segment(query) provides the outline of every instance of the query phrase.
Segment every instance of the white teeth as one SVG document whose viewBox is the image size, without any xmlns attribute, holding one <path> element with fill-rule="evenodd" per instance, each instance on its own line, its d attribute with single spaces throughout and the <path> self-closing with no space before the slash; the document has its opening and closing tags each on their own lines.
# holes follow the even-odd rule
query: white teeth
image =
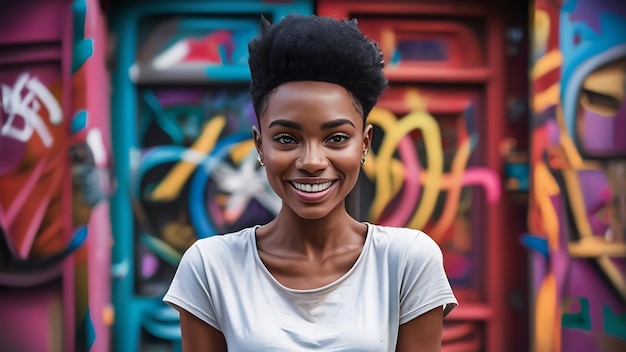
<svg viewBox="0 0 626 352">
<path fill-rule="evenodd" d="M 295 186 L 295 188 L 301 191 L 310 193 L 319 192 L 323 191 L 327 189 L 331 186 L 332 183 L 333 182 L 329 181 L 327 182 L 316 184 L 306 184 L 294 182 L 291 183 Z"/>
</svg>

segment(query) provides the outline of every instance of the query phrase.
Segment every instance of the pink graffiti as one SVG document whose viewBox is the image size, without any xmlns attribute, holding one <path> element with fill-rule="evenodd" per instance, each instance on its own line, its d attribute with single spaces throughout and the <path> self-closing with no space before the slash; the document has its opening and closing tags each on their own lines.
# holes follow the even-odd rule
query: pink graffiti
<svg viewBox="0 0 626 352">
<path fill-rule="evenodd" d="M 390 226 L 403 226 L 407 224 L 414 213 L 415 205 L 418 201 L 421 188 L 420 183 L 421 168 L 419 162 L 419 158 L 414 149 L 410 136 L 406 136 L 398 143 L 398 151 L 403 162 L 404 166 L 404 189 L 396 210 L 387 218 L 380 221 Z"/>
<path fill-rule="evenodd" d="M 390 226 L 405 226 L 414 213 L 416 204 L 418 203 L 424 175 L 420 167 L 419 160 L 411 143 L 410 138 L 404 137 L 399 144 L 398 150 L 404 166 L 404 188 L 400 195 L 400 199 L 397 206 L 389 216 L 379 220 L 380 222 Z M 478 186 L 484 188 L 487 203 L 494 204 L 501 196 L 500 181 L 497 175 L 490 168 L 477 167 L 473 167 L 465 170 L 457 187 Z M 456 186 L 449 184 L 455 180 L 448 174 L 442 175 L 442 188 L 447 189 Z"/>
</svg>

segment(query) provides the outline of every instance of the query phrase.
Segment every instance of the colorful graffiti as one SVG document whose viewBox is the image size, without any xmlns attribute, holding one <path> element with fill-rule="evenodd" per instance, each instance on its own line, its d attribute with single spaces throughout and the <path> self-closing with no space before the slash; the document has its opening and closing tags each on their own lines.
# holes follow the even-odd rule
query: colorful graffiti
<svg viewBox="0 0 626 352">
<path fill-rule="evenodd" d="M 165 314 L 177 315 L 171 308 L 160 302 L 161 297 L 168 287 L 175 269 L 184 251 L 197 239 L 233 231 L 241 228 L 268 221 L 278 212 L 280 201 L 271 190 L 264 173 L 257 165 L 251 129 L 256 120 L 247 88 L 219 89 L 194 88 L 142 89 L 142 108 L 138 122 L 140 133 L 138 137 L 141 147 L 137 169 L 133 172 L 131 194 L 136 223 L 135 236 L 138 242 L 135 248 L 135 294 L 140 297 L 154 299 L 155 309 L 144 314 L 144 327 L 156 337 L 174 344 L 180 337 L 177 329 L 173 334 L 170 327 L 178 321 L 163 321 L 160 317 Z M 153 344 L 160 345 L 157 339 Z"/>
<path fill-rule="evenodd" d="M 111 216 L 117 237 L 113 251 L 113 295 L 116 312 L 114 349 L 118 351 L 159 350 L 181 350 L 178 312 L 161 301 L 184 251 L 197 239 L 229 232 L 267 221 L 277 213 L 281 203 L 269 187 L 263 169 L 259 168 L 252 138 L 252 127 L 256 122 L 248 90 L 247 42 L 259 32 L 261 14 L 269 18 L 279 18 L 291 12 L 311 13 L 311 4 L 307 1 L 277 2 L 243 2 L 233 7 L 233 1 L 183 3 L 175 2 L 155 4 L 138 2 L 113 16 L 113 30 L 119 37 L 118 68 L 114 74 L 113 128 L 124 132 L 113 135 L 119 185 L 113 199 L 116 209 Z"/>
<path fill-rule="evenodd" d="M 268 221 L 280 208 L 280 200 L 273 194 L 262 169 L 258 168 L 250 130 L 256 119 L 246 89 L 219 89 L 177 88 L 142 91 L 143 103 L 138 123 L 142 148 L 139 156 L 138 169 L 134 173 L 132 194 L 139 244 L 136 248 L 136 294 L 146 297 L 161 297 L 184 250 L 197 239 Z M 476 255 L 470 243 L 471 206 L 482 201 L 463 188 L 478 187 L 484 191 L 487 202 L 496 202 L 500 195 L 499 179 L 492 170 L 467 165 L 478 135 L 471 128 L 475 117 L 469 106 L 462 117 L 466 120 L 455 125 L 457 142 L 462 148 L 449 147 L 453 152 L 449 160 L 445 160 L 439 123 L 428 112 L 417 110 L 399 119 L 387 109 L 375 108 L 368 120 L 376 126 L 379 143 L 372 151 L 364 169 L 364 175 L 375 184 L 375 194 L 371 201 L 362 202 L 368 207 L 369 221 L 388 225 L 421 227 L 433 234 L 446 250 L 446 264 L 452 274 L 451 281 L 471 287 L 470 273 L 475 270 Z M 473 330 L 457 326 L 446 335 L 452 340 L 458 338 L 455 332 L 462 330 L 473 336 Z M 164 306 L 145 315 L 162 315 L 172 308 Z M 418 139 L 417 152 L 415 137 L 410 133 L 421 133 L 425 140 Z M 164 331 L 165 327 L 158 329 L 155 316 L 152 331 Z"/>
<path fill-rule="evenodd" d="M 486 312 L 499 312 L 501 308 L 493 298 L 501 293 L 494 294 L 489 278 L 493 274 L 485 259 L 493 250 L 491 238 L 505 236 L 491 232 L 494 221 L 489 216 L 491 206 L 501 200 L 502 184 L 498 173 L 487 157 L 495 139 L 486 121 L 496 117 L 492 109 L 495 98 L 489 91 L 487 78 L 491 68 L 487 62 L 486 40 L 463 15 L 461 11 L 438 9 L 451 12 L 442 18 L 428 16 L 429 8 L 417 3 L 391 2 L 387 5 L 346 3 L 339 4 L 329 1 L 320 1 L 320 9 L 325 13 L 346 18 L 359 17 L 359 27 L 378 42 L 386 59 L 385 74 L 391 84 L 368 119 L 374 126 L 373 146 L 359 184 L 360 215 L 365 220 L 383 225 L 404 226 L 424 230 L 437 241 L 444 253 L 444 264 L 461 306 L 445 321 L 443 333 L 443 351 L 463 350 L 470 351 L 501 349 L 489 333 L 499 330 Z"/>
<path fill-rule="evenodd" d="M 146 258 L 150 253 L 167 265 L 169 269 L 157 294 L 162 294 L 169 284 L 171 276 L 183 253 L 196 239 L 232 231 L 269 220 L 277 213 L 280 203 L 269 187 L 263 171 L 256 165 L 256 153 L 252 140 L 251 127 L 256 121 L 247 89 L 179 89 L 144 90 L 145 115 L 141 115 L 139 125 L 142 132 L 139 137 L 142 144 L 138 166 L 134 176 L 132 196 L 138 228 L 137 235 L 141 243 L 151 250 L 138 257 L 139 283 L 147 281 L 159 271 L 143 264 L 156 262 Z M 144 291 L 140 283 L 137 291 Z"/>
<path fill-rule="evenodd" d="M 250 126 L 255 123 L 246 88 L 249 79 L 246 62 L 246 42 L 258 31 L 259 12 L 274 20 L 289 12 L 311 12 L 311 1 L 245 3 L 246 12 L 225 15 L 221 1 L 189 4 L 164 3 L 131 5 L 112 20 L 118 40 L 117 68 L 114 73 L 113 122 L 118 184 L 112 217 L 116 242 L 113 253 L 116 350 L 180 349 L 177 312 L 160 301 L 183 251 L 198 238 L 215 235 L 269 220 L 280 204 L 267 185 L 263 171 L 256 166 L 256 154 L 250 139 Z M 444 337 L 447 350 L 480 350 L 489 344 L 486 334 L 492 308 L 486 297 L 492 294 L 485 267 L 487 229 L 486 209 L 500 199 L 501 183 L 496 170 L 488 167 L 484 121 L 491 111 L 485 104 L 489 74 L 481 38 L 469 23 L 447 19 L 425 23 L 405 18 L 392 21 L 399 29 L 398 36 L 389 35 L 387 21 L 369 15 L 358 21 L 361 27 L 381 32 L 390 62 L 389 79 L 401 82 L 396 89 L 393 83 L 382 102 L 369 117 L 375 129 L 375 141 L 359 183 L 357 207 L 363 221 L 424 229 L 441 243 L 451 279 L 468 310 L 453 321 L 447 320 Z M 416 84 L 421 76 L 438 84 Z M 453 68 L 454 73 L 437 74 Z"/>
<path fill-rule="evenodd" d="M 460 299 L 467 303 L 480 300 L 481 285 L 477 279 L 481 268 L 480 259 L 480 241 L 476 230 L 481 227 L 476 211 L 487 204 L 496 203 L 500 197 L 501 182 L 497 174 L 490 169 L 479 166 L 476 157 L 472 158 L 472 152 L 476 149 L 479 133 L 474 127 L 480 117 L 475 112 L 476 108 L 468 98 L 464 107 L 454 118 L 436 118 L 428 111 L 428 94 L 421 93 L 418 89 L 410 88 L 403 91 L 406 107 L 415 109 L 403 116 L 397 116 L 389 110 L 379 107 L 373 110 L 368 119 L 375 127 L 376 138 L 367 162 L 363 167 L 361 205 L 368 221 L 391 226 L 406 226 L 426 231 L 439 243 L 444 252 L 444 263 L 451 282 L 458 292 Z M 471 322 L 446 322 L 444 329 L 444 350 L 465 349 L 478 351 L 481 347 L 480 326 Z M 450 103 L 455 98 L 448 97 Z"/>
<path fill-rule="evenodd" d="M 535 12 L 532 78 L 533 90 L 533 118 L 531 162 L 532 178 L 529 219 L 530 234 L 523 239 L 532 254 L 534 302 L 533 347 L 536 351 L 613 351 L 626 349 L 626 246 L 622 211 L 626 174 L 623 167 L 626 157 L 623 141 L 625 130 L 626 36 L 626 4 L 619 1 L 575 1 L 538 1 L 535 5 Z"/>
<path fill-rule="evenodd" d="M 102 78 L 105 68 L 94 59 L 95 41 L 89 35 L 102 36 L 103 30 L 95 17 L 99 8 L 93 0 L 50 4 L 38 3 L 14 4 L 5 9 L 11 13 L 11 20 L 0 25 L 12 36 L 0 38 L 0 46 L 6 55 L 0 63 L 0 220 L 0 309 L 3 319 L 0 330 L 0 344 L 8 350 L 67 351 L 87 351 L 92 348 L 107 349 L 108 343 L 107 320 L 103 317 L 108 301 L 107 294 L 93 295 L 94 290 L 109 290 L 108 277 L 100 275 L 100 280 L 89 277 L 94 270 L 90 258 L 97 254 L 102 265 L 108 263 L 108 248 L 95 249 L 93 245 L 105 243 L 110 236 L 107 226 L 99 226 L 109 220 L 105 199 L 108 192 L 107 109 L 92 111 L 94 100 L 102 102 L 106 97 L 93 92 L 107 92 L 87 83 L 87 74 Z M 40 23 L 40 26 L 15 26 L 15 21 Z M 61 46 L 66 41 L 72 55 L 62 54 Z M 90 21 L 96 21 L 89 31 L 85 29 L 88 15 Z M 56 30 L 64 24 L 75 32 Z M 64 14 L 58 18 L 49 16 L 51 11 Z M 100 267 L 96 271 L 100 273 L 108 268 Z M 17 32 L 5 29 L 20 28 Z M 48 42 L 56 43 L 53 49 Z"/>
<path fill-rule="evenodd" d="M 492 170 L 478 166 L 467 165 L 478 138 L 478 132 L 466 130 L 473 125 L 472 109 L 469 105 L 464 114 L 464 121 L 456 126 L 454 146 L 443 147 L 440 123 L 425 110 L 417 110 L 398 118 L 390 112 L 382 109 L 374 110 L 368 120 L 382 131 L 380 146 L 373 151 L 372 162 L 364 166 L 365 175 L 375 184 L 375 191 L 368 213 L 369 221 L 392 226 L 406 226 L 425 230 L 451 253 L 446 253 L 449 264 L 448 269 L 452 274 L 451 281 L 459 283 L 463 281 L 460 273 L 467 275 L 471 270 L 471 261 L 467 257 L 472 251 L 465 245 L 472 240 L 468 238 L 453 238 L 457 236 L 469 236 L 471 230 L 468 222 L 470 215 L 469 209 L 478 200 L 472 200 L 472 193 L 468 189 L 476 187 L 484 191 L 485 201 L 489 203 L 495 203 L 500 198 L 500 181 L 498 175 Z M 455 258 L 453 247 L 466 254 Z M 419 132 L 419 137 L 416 142 L 415 132 Z M 459 273 L 458 277 L 453 273 Z"/>
</svg>

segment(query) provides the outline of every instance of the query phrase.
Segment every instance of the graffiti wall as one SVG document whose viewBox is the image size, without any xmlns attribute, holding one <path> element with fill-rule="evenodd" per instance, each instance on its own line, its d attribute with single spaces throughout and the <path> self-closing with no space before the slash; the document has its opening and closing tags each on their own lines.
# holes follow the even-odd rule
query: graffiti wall
<svg viewBox="0 0 626 352">
<path fill-rule="evenodd" d="M 359 217 L 373 223 L 394 226 L 404 226 L 426 231 L 443 249 L 445 267 L 460 304 L 444 322 L 442 351 L 496 351 L 509 350 L 504 340 L 505 332 L 497 322 L 505 314 L 498 297 L 505 296 L 503 288 L 494 286 L 502 282 L 494 267 L 505 268 L 506 264 L 498 259 L 503 249 L 496 243 L 507 238 L 498 228 L 498 211 L 502 209 L 502 183 L 497 162 L 489 156 L 495 149 L 505 130 L 497 124 L 504 119 L 498 107 L 499 95 L 503 90 L 489 80 L 490 75 L 503 75 L 498 64 L 504 55 L 497 47 L 497 38 L 491 38 L 485 33 L 502 33 L 493 19 L 501 14 L 497 8 L 487 12 L 479 0 L 468 9 L 460 1 L 457 5 L 395 1 L 379 4 L 354 1 L 319 1 L 318 9 L 319 14 L 342 18 L 358 18 L 360 29 L 379 43 L 385 58 L 385 74 L 391 83 L 367 120 L 374 125 L 374 139 L 355 195 Z M 499 210 L 491 207 L 498 204 Z"/>
<path fill-rule="evenodd" d="M 501 243 L 517 240 L 518 233 L 501 234 L 507 225 L 500 173 L 502 158 L 497 145 L 505 136 L 503 82 L 503 28 L 500 9 L 489 7 L 479 0 L 476 4 L 393 1 L 382 3 L 355 1 L 162 1 L 121 3 L 112 11 L 111 26 L 115 40 L 115 70 L 113 74 L 112 125 L 117 187 L 112 199 L 112 223 L 115 242 L 112 254 L 113 296 L 116 312 L 114 335 L 114 351 L 180 350 L 180 335 L 177 311 L 160 302 L 184 250 L 197 239 L 268 221 L 281 205 L 268 186 L 263 170 L 258 168 L 250 130 L 255 121 L 248 96 L 247 41 L 256 35 L 261 14 L 273 21 L 291 12 L 311 13 L 315 2 L 317 14 L 340 18 L 357 17 L 361 28 L 382 45 L 387 64 L 386 73 L 391 85 L 369 118 L 375 129 L 374 142 L 357 189 L 348 199 L 350 208 L 360 219 L 381 224 L 425 229 L 443 248 L 446 267 L 461 304 L 446 320 L 443 345 L 447 351 L 499 351 L 515 342 L 507 341 L 504 275 L 509 261 Z"/>
<path fill-rule="evenodd" d="M 104 25 L 97 1 L 78 0 L 74 1 L 43 1 L 3 3 L 0 18 L 0 88 L 0 316 L 0 345 L 7 351 L 73 351 L 106 350 L 108 346 L 108 326 L 110 322 L 108 261 L 110 248 L 108 209 L 105 201 L 108 188 L 108 109 L 106 75 L 104 68 Z"/>
<path fill-rule="evenodd" d="M 311 4 L 303 1 L 283 2 L 242 2 L 236 6 L 231 1 L 195 3 L 141 2 L 117 9 L 111 24 L 117 40 L 117 69 L 113 76 L 113 137 L 118 185 L 113 200 L 112 222 L 115 235 L 113 254 L 113 297 L 116 310 L 114 333 L 114 350 L 119 351 L 180 351 L 180 333 L 178 312 L 161 301 L 184 251 L 197 239 L 229 232 L 268 221 L 278 213 L 281 203 L 268 184 L 264 170 L 257 165 L 257 155 L 252 138 L 252 126 L 257 123 L 248 89 L 249 81 L 247 42 L 259 33 L 261 14 L 271 20 L 280 18 L 291 12 L 312 13 Z"/>
<path fill-rule="evenodd" d="M 535 351 L 617 351 L 626 349 L 626 235 L 625 228 L 626 132 L 626 2 L 610 0 L 593 1 L 585 0 L 555 1 L 542 0 L 534 4 L 534 26 L 533 63 L 531 70 L 533 101 L 532 150 L 531 157 L 532 179 L 529 220 L 529 234 L 524 239 L 532 260 L 533 314 L 533 346 Z"/>
</svg>

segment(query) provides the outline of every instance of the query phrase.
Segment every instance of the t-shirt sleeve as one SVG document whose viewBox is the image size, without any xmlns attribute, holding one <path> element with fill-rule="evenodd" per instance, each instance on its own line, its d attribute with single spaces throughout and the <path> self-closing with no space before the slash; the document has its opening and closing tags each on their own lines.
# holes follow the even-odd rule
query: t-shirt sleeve
<svg viewBox="0 0 626 352">
<path fill-rule="evenodd" d="M 405 262 L 400 295 L 400 324 L 403 324 L 439 306 L 444 306 L 444 316 L 448 314 L 458 303 L 453 293 L 443 266 L 443 257 L 441 249 L 433 239 L 423 232 L 419 232 L 412 242 L 406 249 Z"/>
<path fill-rule="evenodd" d="M 211 294 L 207 272 L 207 266 L 197 242 L 185 252 L 178 266 L 169 288 L 162 300 L 171 305 L 177 306 L 189 312 L 203 321 L 215 328 L 221 331 L 216 313 Z"/>
</svg>

